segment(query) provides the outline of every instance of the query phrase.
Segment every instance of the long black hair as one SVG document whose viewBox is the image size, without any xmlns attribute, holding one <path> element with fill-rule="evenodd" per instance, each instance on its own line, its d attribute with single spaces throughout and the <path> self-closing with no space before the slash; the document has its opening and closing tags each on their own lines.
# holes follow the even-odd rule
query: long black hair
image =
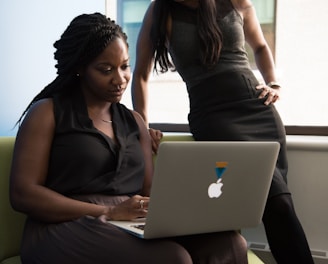
<svg viewBox="0 0 328 264">
<path fill-rule="evenodd" d="M 109 18 L 99 13 L 94 13 L 92 14 L 83 14 L 74 18 L 58 40 L 54 44 L 55 50 L 54 57 L 57 61 L 56 67 L 57 69 L 57 77 L 40 92 L 34 98 L 29 104 L 17 122 L 19 124 L 26 113 L 32 105 L 35 102 L 41 99 L 53 97 L 53 95 L 68 91 L 73 89 L 79 85 L 78 71 L 84 68 L 96 58 L 108 45 L 112 41 L 118 38 L 123 39 L 128 47 L 127 36 L 122 30 L 122 28 Z"/>
<path fill-rule="evenodd" d="M 222 47 L 222 34 L 217 21 L 217 5 L 215 0 L 199 0 L 199 6 L 197 10 L 197 22 L 198 32 L 200 39 L 201 56 L 203 65 L 210 67 L 216 64 L 219 58 Z M 156 0 L 154 5 L 153 22 L 151 32 L 151 37 L 155 53 L 155 63 L 154 67 L 156 71 L 164 72 L 175 68 L 172 61 L 171 61 L 168 53 L 167 40 L 167 23 L 170 12 L 174 6 L 174 0 Z"/>
</svg>

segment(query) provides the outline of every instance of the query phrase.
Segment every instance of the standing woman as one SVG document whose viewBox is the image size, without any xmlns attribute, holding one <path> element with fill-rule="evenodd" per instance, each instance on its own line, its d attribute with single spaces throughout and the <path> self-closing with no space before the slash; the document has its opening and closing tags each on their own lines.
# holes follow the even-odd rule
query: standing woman
<svg viewBox="0 0 328 264">
<path fill-rule="evenodd" d="M 154 66 L 156 71 L 165 72 L 171 69 L 176 69 L 186 84 L 190 103 L 190 111 L 188 117 L 191 132 L 195 139 L 200 141 L 209 140 L 217 141 L 224 140 L 257 141 L 270 140 L 280 142 L 281 148 L 263 218 L 264 225 L 271 250 L 278 264 L 287 263 L 309 264 L 313 262 L 306 237 L 294 210 L 292 198 L 287 186 L 287 170 L 286 141 L 284 127 L 278 113 L 273 104 L 279 99 L 280 86 L 276 81 L 273 58 L 262 32 L 253 6 L 250 0 L 155 0 L 150 6 L 145 16 L 137 44 L 137 57 L 132 86 L 132 93 L 135 110 L 139 112 L 147 122 L 147 84 L 150 72 Z M 247 40 L 254 53 L 257 66 L 267 84 L 259 84 L 250 67 L 244 45 Z M 151 130 L 154 146 L 158 145 L 161 135 L 161 131 Z"/>
<path fill-rule="evenodd" d="M 55 55 L 58 76 L 35 97 L 19 121 L 22 120 L 16 139 L 11 172 L 10 197 L 13 208 L 28 215 L 20 249 L 22 263 L 33 264 L 103 264 L 169 264 L 190 264 L 195 263 L 212 264 L 247 263 L 247 252 L 245 240 L 236 232 L 228 232 L 205 234 L 175 238 L 145 240 L 135 237 L 108 223 L 107 219 L 120 220 L 127 220 L 146 216 L 153 170 L 152 165 L 151 140 L 145 124 L 140 115 L 119 103 L 131 77 L 129 62 L 127 37 L 118 24 L 99 13 L 81 15 L 74 18 L 61 37 L 54 45 L 56 49 Z"/>
</svg>

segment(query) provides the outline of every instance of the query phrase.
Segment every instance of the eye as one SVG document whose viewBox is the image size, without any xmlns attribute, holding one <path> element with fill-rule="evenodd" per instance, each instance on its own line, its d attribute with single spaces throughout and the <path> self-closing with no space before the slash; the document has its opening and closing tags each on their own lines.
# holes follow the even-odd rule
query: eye
<svg viewBox="0 0 328 264">
<path fill-rule="evenodd" d="M 103 68 L 99 70 L 104 74 L 110 74 L 112 72 L 112 68 L 108 67 L 107 68 Z"/>
<path fill-rule="evenodd" d="M 122 64 L 121 69 L 125 71 L 126 70 L 130 68 L 130 63 L 129 65 L 128 63 L 123 65 Z"/>
</svg>

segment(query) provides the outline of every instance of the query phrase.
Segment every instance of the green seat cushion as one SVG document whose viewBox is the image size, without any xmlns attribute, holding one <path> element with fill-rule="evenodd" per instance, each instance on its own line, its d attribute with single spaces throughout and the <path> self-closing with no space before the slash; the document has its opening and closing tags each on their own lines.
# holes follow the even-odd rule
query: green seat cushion
<svg viewBox="0 0 328 264">
<path fill-rule="evenodd" d="M 19 256 L 14 256 L 16 257 L 11 257 L 2 261 L 1 263 L 0 261 L 0 264 L 21 264 L 21 261 Z"/>
<path fill-rule="evenodd" d="M 13 137 L 0 137 L 0 217 L 0 261 L 3 261 L 4 259 L 19 255 L 20 243 L 25 220 L 25 215 L 14 211 L 11 206 L 9 200 L 9 178 L 12 156 L 14 146 L 15 138 Z M 13 263 L 11 262 L 0 262 L 3 263 Z"/>
</svg>

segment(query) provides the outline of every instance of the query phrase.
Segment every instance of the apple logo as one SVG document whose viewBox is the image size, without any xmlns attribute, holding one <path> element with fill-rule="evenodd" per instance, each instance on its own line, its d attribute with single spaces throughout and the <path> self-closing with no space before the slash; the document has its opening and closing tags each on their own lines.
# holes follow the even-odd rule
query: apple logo
<svg viewBox="0 0 328 264">
<path fill-rule="evenodd" d="M 222 162 L 216 162 L 216 167 L 215 169 L 217 178 L 218 178 L 217 182 L 215 183 L 210 184 L 208 188 L 208 196 L 211 198 L 218 198 L 221 196 L 222 192 L 223 183 L 221 182 L 222 180 L 222 176 L 225 171 L 228 164 L 228 162 L 223 161 L 225 162 L 220 161 Z"/>
<path fill-rule="evenodd" d="M 221 191 L 223 184 L 224 183 L 221 183 L 222 178 L 221 180 L 221 178 L 215 183 L 210 184 L 209 188 L 208 189 L 208 196 L 211 198 L 218 198 L 222 193 L 222 189 Z"/>
</svg>

